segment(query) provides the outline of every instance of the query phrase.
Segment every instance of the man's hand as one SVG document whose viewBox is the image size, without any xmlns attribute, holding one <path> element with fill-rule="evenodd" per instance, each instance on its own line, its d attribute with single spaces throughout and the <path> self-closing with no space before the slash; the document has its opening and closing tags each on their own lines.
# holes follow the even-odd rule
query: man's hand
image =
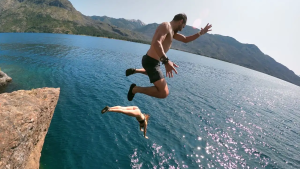
<svg viewBox="0 0 300 169">
<path fill-rule="evenodd" d="M 178 67 L 176 64 L 169 60 L 168 63 L 165 64 L 166 74 L 166 76 L 170 78 L 173 77 L 173 72 L 171 71 L 175 70 L 174 71 L 177 75 L 177 72 L 175 68 L 173 67 Z"/>
<path fill-rule="evenodd" d="M 212 25 L 208 25 L 210 24 L 208 23 L 203 30 L 203 28 L 201 28 L 201 32 L 200 30 L 199 34 L 202 35 L 208 32 L 209 31 L 211 31 L 210 27 L 211 29 Z"/>
</svg>

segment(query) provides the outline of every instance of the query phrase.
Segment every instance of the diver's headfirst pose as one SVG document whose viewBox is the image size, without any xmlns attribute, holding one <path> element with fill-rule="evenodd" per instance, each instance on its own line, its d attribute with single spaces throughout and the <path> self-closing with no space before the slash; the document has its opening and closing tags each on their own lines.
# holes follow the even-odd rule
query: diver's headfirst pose
<svg viewBox="0 0 300 169">
<path fill-rule="evenodd" d="M 143 114 L 137 106 L 129 106 L 125 107 L 119 106 L 110 107 L 106 106 L 101 112 L 103 114 L 107 112 L 113 112 L 122 113 L 129 116 L 136 117 L 136 119 L 140 124 L 140 130 L 143 131 L 144 131 L 144 137 L 148 139 L 148 137 L 146 136 L 148 121 L 150 116 L 147 114 Z"/>
</svg>

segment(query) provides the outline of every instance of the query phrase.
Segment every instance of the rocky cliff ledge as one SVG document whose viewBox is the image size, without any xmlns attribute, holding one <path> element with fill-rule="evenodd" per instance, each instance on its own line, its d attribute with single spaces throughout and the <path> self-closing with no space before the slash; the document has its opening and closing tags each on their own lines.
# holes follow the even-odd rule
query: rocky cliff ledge
<svg viewBox="0 0 300 169">
<path fill-rule="evenodd" d="M 8 82 L 12 81 L 12 78 L 8 76 L 6 75 L 8 74 L 3 73 L 5 72 L 0 71 L 0 87 L 3 86 L 5 86 Z"/>
<path fill-rule="evenodd" d="M 44 142 L 55 108 L 57 104 L 60 92 L 60 88 L 40 88 L 42 89 L 21 90 L 10 93 L 6 93 L 0 94 L 0 169 L 4 168 L 11 169 L 15 168 L 24 169 L 22 168 L 38 169 L 41 152 Z"/>
</svg>

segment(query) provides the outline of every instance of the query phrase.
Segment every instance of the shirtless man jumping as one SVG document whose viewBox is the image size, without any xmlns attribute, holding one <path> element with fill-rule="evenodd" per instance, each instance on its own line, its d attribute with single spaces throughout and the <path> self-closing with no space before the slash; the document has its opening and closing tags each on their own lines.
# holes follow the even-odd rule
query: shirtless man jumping
<svg viewBox="0 0 300 169">
<path fill-rule="evenodd" d="M 140 87 L 133 83 L 130 87 L 128 93 L 128 100 L 132 101 L 136 93 L 142 93 L 153 97 L 160 98 L 166 98 L 169 94 L 168 86 L 162 72 L 160 68 L 160 62 L 165 65 L 166 72 L 166 76 L 170 78 L 173 77 L 173 71 L 177 74 L 175 67 L 179 67 L 176 64 L 169 60 L 169 59 L 166 55 L 167 51 L 171 48 L 173 38 L 179 41 L 186 43 L 190 42 L 198 38 L 209 31 L 212 25 L 207 24 L 203 30 L 201 27 L 201 31 L 191 36 L 186 37 L 183 35 L 176 32 L 182 31 L 186 24 L 187 20 L 187 16 L 184 14 L 176 14 L 171 22 L 164 22 L 158 26 L 152 40 L 150 48 L 144 57 L 143 55 L 142 62 L 143 69 L 135 69 L 131 68 L 126 70 L 126 76 L 136 73 L 140 73 L 145 74 L 149 76 L 150 82 L 154 84 L 154 86 L 148 87 Z"/>
</svg>

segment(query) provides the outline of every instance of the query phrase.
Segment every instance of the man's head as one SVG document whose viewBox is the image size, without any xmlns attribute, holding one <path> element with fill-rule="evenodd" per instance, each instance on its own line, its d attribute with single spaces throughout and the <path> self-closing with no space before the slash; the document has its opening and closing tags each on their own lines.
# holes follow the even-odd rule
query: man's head
<svg viewBox="0 0 300 169">
<path fill-rule="evenodd" d="M 187 17 L 186 14 L 182 13 L 175 15 L 172 21 L 176 23 L 177 27 L 178 28 L 175 28 L 174 32 L 177 33 L 178 31 L 182 31 L 182 30 L 185 26 L 187 21 Z"/>
</svg>

